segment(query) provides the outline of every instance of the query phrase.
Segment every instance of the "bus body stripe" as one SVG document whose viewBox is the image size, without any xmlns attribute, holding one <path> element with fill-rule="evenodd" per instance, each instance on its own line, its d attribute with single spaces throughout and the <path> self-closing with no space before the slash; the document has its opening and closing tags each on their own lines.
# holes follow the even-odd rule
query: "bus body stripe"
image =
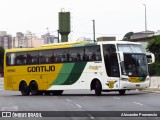
<svg viewBox="0 0 160 120">
<path fill-rule="evenodd" d="M 75 83 L 80 77 L 85 67 L 87 62 L 82 62 L 78 63 L 75 63 L 75 64 L 68 78 L 62 85 L 70 85 Z"/>
<path fill-rule="evenodd" d="M 64 83 L 68 78 L 73 68 L 75 63 L 64 63 L 56 79 L 52 84 L 53 85 L 59 85 Z"/>
<path fill-rule="evenodd" d="M 59 74 L 58 75 L 56 79 L 51 85 L 70 85 L 75 83 L 80 77 L 85 67 L 87 62 L 81 62 L 77 63 L 67 63 L 63 64 L 62 69 L 61 69 Z"/>
</svg>

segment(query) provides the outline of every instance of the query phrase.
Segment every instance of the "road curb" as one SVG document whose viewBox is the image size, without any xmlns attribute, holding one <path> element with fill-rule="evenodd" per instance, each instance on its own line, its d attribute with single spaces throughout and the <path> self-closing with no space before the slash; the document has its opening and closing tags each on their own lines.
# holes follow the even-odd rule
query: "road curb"
<svg viewBox="0 0 160 120">
<path fill-rule="evenodd" d="M 142 91 L 148 92 L 159 93 L 160 93 L 160 88 L 150 88 L 148 89 Z"/>
</svg>

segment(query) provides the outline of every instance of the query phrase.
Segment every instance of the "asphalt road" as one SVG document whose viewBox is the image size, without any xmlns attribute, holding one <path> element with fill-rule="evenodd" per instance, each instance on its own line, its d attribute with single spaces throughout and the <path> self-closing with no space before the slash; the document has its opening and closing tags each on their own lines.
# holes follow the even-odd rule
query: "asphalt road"
<svg viewBox="0 0 160 120">
<path fill-rule="evenodd" d="M 142 91 L 127 91 L 125 96 L 121 96 L 116 92 L 104 93 L 100 96 L 98 96 L 94 95 L 94 91 L 82 90 L 64 91 L 63 95 L 59 96 L 48 96 L 44 95 L 38 96 L 22 96 L 20 92 L 14 91 L 5 91 L 3 87 L 3 80 L 0 79 L 0 110 L 1 112 L 8 111 L 13 111 L 17 112 L 24 111 L 22 112 L 29 111 L 36 111 L 34 112 L 43 111 L 54 111 L 56 112 L 52 112 L 49 114 L 57 114 L 56 111 L 68 111 L 66 112 L 70 111 L 67 115 L 69 117 L 50 117 L 44 118 L 46 117 L 39 118 L 41 117 L 35 118 L 12 118 L 0 118 L 0 120 L 4 120 L 8 119 L 13 120 L 22 120 L 20 119 L 29 120 L 49 120 L 58 119 L 63 120 L 61 119 L 68 120 L 106 120 L 111 119 L 120 120 L 118 119 L 128 120 L 128 118 L 131 120 L 145 120 L 143 119 L 151 120 L 149 119 L 159 120 L 159 118 L 157 117 L 102 117 L 104 113 L 100 114 L 101 117 L 95 117 L 94 115 L 99 113 L 93 113 L 89 111 L 122 111 L 130 111 L 132 114 L 132 111 L 160 111 L 160 92 L 158 93 L 153 93 Z M 110 116 L 116 116 L 116 112 L 112 112 L 110 113 L 106 112 L 109 114 L 113 114 Z M 60 116 L 65 116 L 65 112 L 59 112 Z M 82 117 L 77 117 L 77 116 L 81 116 Z M 78 112 L 81 111 L 83 112 Z"/>
<path fill-rule="evenodd" d="M 105 117 L 107 118 L 101 117 L 95 117 L 88 111 L 160 111 L 160 94 L 156 93 L 152 93 L 141 91 L 127 91 L 125 96 L 121 96 L 117 93 L 119 92 L 114 92 L 104 93 L 100 96 L 96 96 L 94 95 L 94 91 L 82 90 L 68 91 L 64 91 L 63 95 L 59 96 L 52 96 L 54 95 L 48 96 L 44 95 L 38 96 L 21 96 L 20 92 L 0 90 L 0 111 L 86 111 L 87 116 L 83 117 L 75 117 L 76 115 L 71 116 L 67 117 L 54 117 L 54 119 L 75 120 L 104 120 L 113 119 L 117 120 L 121 119 L 128 120 L 128 118 L 129 117 L 119 117 L 121 118 L 113 117 Z M 144 119 L 151 120 L 149 119 L 159 120 L 159 118 L 155 117 L 146 117 L 148 118 L 140 117 L 131 117 L 129 119 L 140 120 Z M 28 120 L 36 119 L 45 120 L 53 120 L 53 118 L 49 117 L 51 118 L 24 118 L 23 119 Z M 23 118 L 9 118 L 12 120 L 13 119 L 18 119 L 18 120 Z M 77 114 L 73 112 L 69 114 Z M 0 120 L 2 119 L 1 117 Z M 5 119 L 7 118 L 2 118 Z M 9 119 L 8 117 L 7 120 Z"/>
</svg>

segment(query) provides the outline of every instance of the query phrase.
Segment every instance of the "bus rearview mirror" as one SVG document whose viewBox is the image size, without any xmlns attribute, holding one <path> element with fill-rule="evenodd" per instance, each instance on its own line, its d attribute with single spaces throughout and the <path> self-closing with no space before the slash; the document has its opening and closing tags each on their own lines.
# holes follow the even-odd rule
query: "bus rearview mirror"
<svg viewBox="0 0 160 120">
<path fill-rule="evenodd" d="M 148 64 L 151 64 L 155 62 L 155 55 L 152 53 L 146 53 L 147 60 Z"/>
</svg>

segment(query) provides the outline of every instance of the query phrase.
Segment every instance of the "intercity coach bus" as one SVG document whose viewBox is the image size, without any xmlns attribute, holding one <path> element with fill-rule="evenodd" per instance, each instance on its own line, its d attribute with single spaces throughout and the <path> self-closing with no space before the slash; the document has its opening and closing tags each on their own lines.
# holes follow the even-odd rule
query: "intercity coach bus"
<svg viewBox="0 0 160 120">
<path fill-rule="evenodd" d="M 36 48 L 27 48 L 9 49 L 5 51 L 4 62 L 4 86 L 5 90 L 21 91 L 21 95 L 29 95 L 30 93 L 33 95 L 40 95 L 44 94 L 48 95 L 52 94 L 54 95 L 58 95 L 62 94 L 64 90 L 83 89 L 95 90 L 95 95 L 101 95 L 102 92 L 117 91 L 122 95 L 125 95 L 126 90 L 145 89 L 149 87 L 149 82 L 148 65 L 147 60 L 146 53 L 141 44 L 132 42 L 122 41 L 107 41 L 105 42 L 97 42 L 93 43 L 89 42 L 72 42 L 44 45 L 40 47 Z M 154 56 L 151 56 L 151 62 L 154 62 Z"/>
</svg>

